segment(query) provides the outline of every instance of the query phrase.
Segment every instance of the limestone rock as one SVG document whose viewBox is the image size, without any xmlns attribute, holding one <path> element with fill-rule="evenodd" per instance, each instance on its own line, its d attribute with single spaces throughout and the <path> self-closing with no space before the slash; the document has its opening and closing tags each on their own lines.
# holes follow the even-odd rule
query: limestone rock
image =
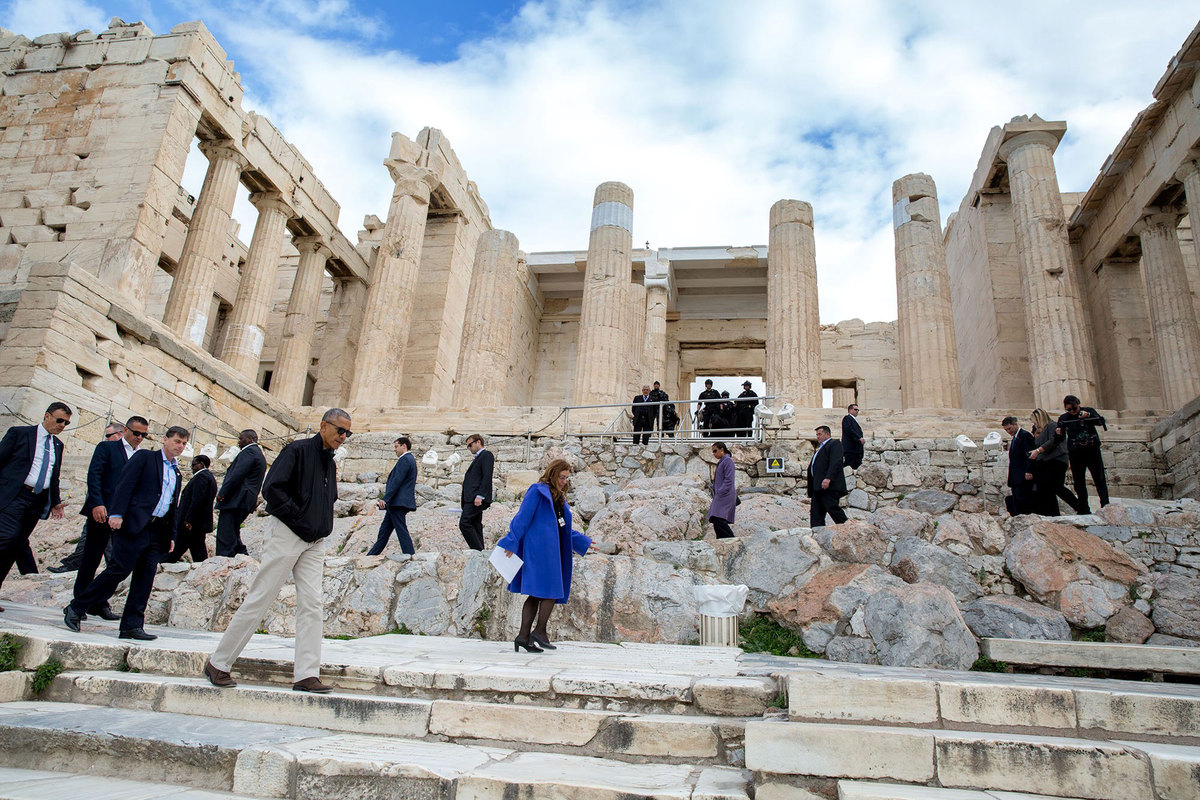
<svg viewBox="0 0 1200 800">
<path fill-rule="evenodd" d="M 1065 586 L 1061 592 L 1059 602 L 1060 608 L 1067 620 L 1077 627 L 1085 629 L 1093 629 L 1105 624 L 1109 618 L 1116 612 L 1116 608 L 1101 588 L 1085 581 L 1073 581 Z"/>
<path fill-rule="evenodd" d="M 969 668 L 979 656 L 978 645 L 949 591 L 942 587 L 925 584 L 905 585 L 881 589 L 867 600 L 865 607 L 865 625 L 878 653 L 879 663 L 890 666 L 929 667 L 963 670 Z"/>
<path fill-rule="evenodd" d="M 994 555 L 1002 553 L 1007 545 L 1009 538 L 1004 530 L 992 515 L 979 513 L 965 513 L 961 510 L 952 513 L 954 519 L 962 525 L 977 552 Z M 962 500 L 958 504 L 962 509 Z"/>
<path fill-rule="evenodd" d="M 963 606 L 962 611 L 964 619 L 971 631 L 978 637 L 1050 640 L 1070 640 L 1072 631 L 1062 612 L 1010 595 L 999 595 L 980 598 Z"/>
<path fill-rule="evenodd" d="M 1179 575 L 1152 576 L 1151 582 L 1156 592 L 1152 620 L 1159 633 L 1200 641 L 1200 579 Z"/>
<path fill-rule="evenodd" d="M 750 589 L 747 603 L 751 608 L 765 609 L 769 602 L 797 586 L 802 586 L 820 567 L 820 550 L 809 535 L 796 531 L 781 531 L 769 533 L 760 533 L 731 540 L 716 541 L 722 583 L 747 585 Z"/>
<path fill-rule="evenodd" d="M 1144 614 L 1127 607 L 1119 609 L 1107 622 L 1105 632 L 1107 641 L 1140 644 L 1145 643 L 1155 631 L 1154 625 Z"/>
<path fill-rule="evenodd" d="M 710 529 L 706 520 L 712 496 L 696 481 L 684 475 L 680 477 L 646 478 L 634 479 L 625 487 L 613 493 L 608 503 L 592 517 L 589 529 L 589 535 L 618 545 L 623 552 L 638 553 L 645 542 L 653 540 L 667 541 L 671 540 L 700 539 Z"/>
<path fill-rule="evenodd" d="M 890 506 L 879 508 L 868 520 L 886 534 L 893 537 L 912 536 L 919 536 L 926 539 L 930 539 L 933 527 L 931 518 L 917 511 Z"/>
<path fill-rule="evenodd" d="M 864 463 L 857 471 L 857 477 L 868 485 L 878 489 L 886 489 L 892 472 L 891 467 L 885 463 L 880 462 Z"/>
<path fill-rule="evenodd" d="M 1041 602 L 1053 606 L 1058 604 L 1059 595 L 1069 583 L 1076 581 L 1090 583 L 1104 590 L 1105 597 L 1119 597 L 1146 574 L 1144 568 L 1097 536 L 1067 525 L 1046 521 L 1036 521 L 1015 535 L 1005 550 L 1006 564 L 1013 577 Z"/>
<path fill-rule="evenodd" d="M 695 541 L 682 541 L 680 542 L 650 542 L 644 546 L 643 555 L 660 562 L 700 572 L 716 573 L 720 567 L 713 545 L 707 542 Z"/>
<path fill-rule="evenodd" d="M 903 537 L 896 542 L 891 561 L 892 572 L 909 584 L 921 582 L 941 585 L 949 589 L 959 602 L 968 602 L 982 596 L 982 590 L 970 568 L 963 559 L 939 547 L 916 537 Z"/>
<path fill-rule="evenodd" d="M 874 642 L 869 638 L 857 636 L 835 636 L 826 644 L 825 654 L 828 660 L 849 663 L 872 664 L 879 664 L 878 656 Z"/>
<path fill-rule="evenodd" d="M 814 531 L 813 537 L 829 555 L 838 561 L 852 563 L 885 565 L 889 542 L 886 534 L 873 524 L 860 520 L 851 519 L 841 525 L 829 525 Z"/>
<path fill-rule="evenodd" d="M 604 491 L 597 487 L 575 488 L 574 495 L 574 501 L 571 506 L 573 511 L 584 521 L 590 521 L 606 503 Z"/>
<path fill-rule="evenodd" d="M 807 527 L 809 519 L 809 504 L 796 498 L 780 495 L 757 493 L 741 494 L 742 503 L 737 509 L 735 527 L 739 536 L 749 533 L 757 533 Z"/>
<path fill-rule="evenodd" d="M 923 489 L 908 494 L 896 505 L 900 508 L 913 510 L 928 514 L 936 515 L 945 513 L 953 509 L 957 501 L 956 495 L 937 489 Z"/>
</svg>

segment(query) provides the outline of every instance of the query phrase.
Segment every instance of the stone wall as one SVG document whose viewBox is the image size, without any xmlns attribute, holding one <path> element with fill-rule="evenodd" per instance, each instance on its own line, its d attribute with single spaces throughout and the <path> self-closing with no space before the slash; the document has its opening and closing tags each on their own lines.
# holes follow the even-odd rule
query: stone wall
<svg viewBox="0 0 1200 800">
<path fill-rule="evenodd" d="M 1162 453 L 1170 474 L 1171 482 L 1163 491 L 1176 498 L 1192 497 L 1200 499 L 1200 398 L 1197 398 L 1156 426 L 1152 434 L 1152 440 L 1156 450 Z"/>
</svg>

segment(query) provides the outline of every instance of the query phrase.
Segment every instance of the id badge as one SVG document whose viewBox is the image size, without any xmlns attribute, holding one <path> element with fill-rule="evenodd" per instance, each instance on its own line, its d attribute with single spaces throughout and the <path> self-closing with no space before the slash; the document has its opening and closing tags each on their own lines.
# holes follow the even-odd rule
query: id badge
<svg viewBox="0 0 1200 800">
<path fill-rule="evenodd" d="M 557 521 L 559 526 L 560 527 L 566 526 L 565 525 L 565 519 L 561 516 L 559 516 Z"/>
</svg>

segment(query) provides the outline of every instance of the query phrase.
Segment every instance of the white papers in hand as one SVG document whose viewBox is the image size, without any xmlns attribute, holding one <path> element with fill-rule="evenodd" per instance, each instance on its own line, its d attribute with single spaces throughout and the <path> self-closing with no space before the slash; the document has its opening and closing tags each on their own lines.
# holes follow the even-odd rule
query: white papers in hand
<svg viewBox="0 0 1200 800">
<path fill-rule="evenodd" d="M 506 556 L 505 550 L 497 546 L 493 551 L 489 558 L 489 562 L 503 578 L 507 582 L 511 582 L 523 564 L 523 560 L 514 554 L 510 556 Z"/>
</svg>

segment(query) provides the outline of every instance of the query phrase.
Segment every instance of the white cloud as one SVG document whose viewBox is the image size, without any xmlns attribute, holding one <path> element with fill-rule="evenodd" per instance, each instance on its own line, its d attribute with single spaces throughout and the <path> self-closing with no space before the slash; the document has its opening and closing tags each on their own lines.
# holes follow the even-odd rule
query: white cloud
<svg viewBox="0 0 1200 800">
<path fill-rule="evenodd" d="M 0 25 L 12 31 L 31 38 L 50 33 L 66 32 L 73 33 L 86 29 L 97 31 L 106 29 L 110 17 L 100 8 L 83 0 L 57 0 L 53 3 L 42 0 L 13 0 L 0 8 Z"/>
<path fill-rule="evenodd" d="M 820 3 L 671 0 L 641 5 L 622 2 L 530 2 L 490 40 L 462 44 L 454 61 L 424 64 L 405 52 L 403 15 L 374 20 L 345 1 L 272 0 L 266 5 L 211 0 L 176 9 L 203 18 L 243 71 L 248 106 L 266 114 L 303 153 L 342 208 L 341 227 L 353 239 L 364 214 L 385 215 L 391 188 L 382 164 L 393 129 L 414 137 L 427 124 L 444 130 L 491 210 L 493 223 L 515 233 L 526 251 L 586 247 L 592 192 L 604 180 L 623 180 L 635 191 L 634 242 L 661 246 L 765 244 L 769 206 L 782 197 L 808 200 L 815 209 L 822 320 L 895 318 L 895 300 L 890 209 L 890 182 L 908 172 L 927 172 L 937 181 L 943 218 L 959 206 L 990 128 L 1020 113 L 1067 120 L 1070 128 L 1056 158 L 1063 191 L 1084 191 L 1196 21 L 1193 4 L 1182 2 L 1060 4 L 1012 0 L 1000 8 L 989 4 L 871 0 Z"/>
</svg>

